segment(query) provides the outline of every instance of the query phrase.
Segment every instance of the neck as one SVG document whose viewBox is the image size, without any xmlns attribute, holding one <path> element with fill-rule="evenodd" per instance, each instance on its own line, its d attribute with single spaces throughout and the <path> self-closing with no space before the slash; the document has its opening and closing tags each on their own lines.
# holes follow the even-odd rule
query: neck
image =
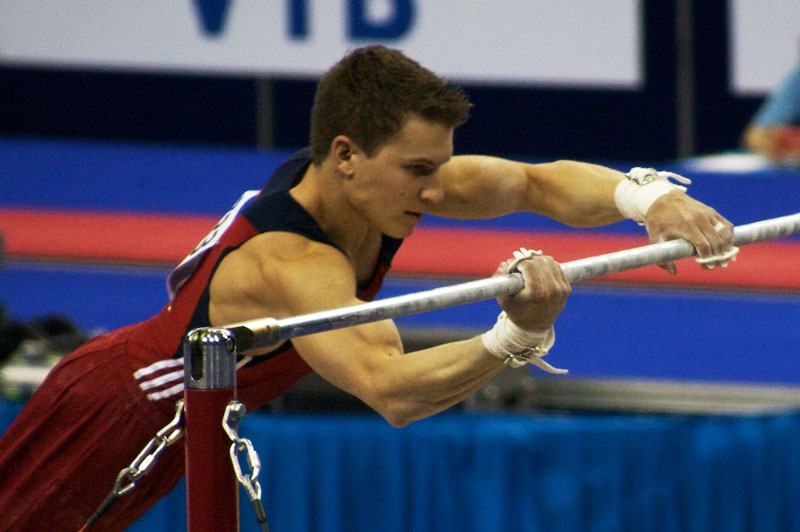
<svg viewBox="0 0 800 532">
<path fill-rule="evenodd" d="M 320 166 L 310 165 L 299 184 L 289 191 L 292 196 L 314 219 L 329 238 L 353 260 L 377 231 L 348 203 L 343 190 L 341 179 L 332 168 L 324 164 Z"/>
</svg>

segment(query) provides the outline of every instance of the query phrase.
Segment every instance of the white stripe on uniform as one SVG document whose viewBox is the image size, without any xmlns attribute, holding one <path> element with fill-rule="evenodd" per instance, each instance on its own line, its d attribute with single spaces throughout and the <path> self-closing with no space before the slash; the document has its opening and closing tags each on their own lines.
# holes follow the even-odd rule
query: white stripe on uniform
<svg viewBox="0 0 800 532">
<path fill-rule="evenodd" d="M 157 361 L 149 366 L 140 369 L 133 373 L 133 376 L 142 391 L 151 391 L 147 394 L 147 398 L 152 401 L 156 401 L 182 393 L 184 389 L 184 373 L 183 369 L 175 371 L 163 372 L 165 370 L 170 370 L 177 367 L 182 367 L 184 363 L 183 357 L 176 359 L 169 359 Z"/>
</svg>

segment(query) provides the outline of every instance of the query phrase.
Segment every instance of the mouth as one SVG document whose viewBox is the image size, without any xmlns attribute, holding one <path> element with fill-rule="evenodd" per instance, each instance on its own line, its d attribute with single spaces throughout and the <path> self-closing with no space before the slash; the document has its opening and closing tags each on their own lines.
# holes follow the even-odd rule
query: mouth
<svg viewBox="0 0 800 532">
<path fill-rule="evenodd" d="M 405 211 L 407 212 L 405 213 L 413 218 L 418 222 L 422 217 L 423 216 L 422 213 L 410 211 Z"/>
</svg>

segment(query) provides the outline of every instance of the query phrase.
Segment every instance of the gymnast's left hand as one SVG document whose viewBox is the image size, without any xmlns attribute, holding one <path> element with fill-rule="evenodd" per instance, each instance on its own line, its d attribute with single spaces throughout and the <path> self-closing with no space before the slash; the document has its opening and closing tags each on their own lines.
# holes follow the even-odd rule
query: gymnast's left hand
<svg viewBox="0 0 800 532">
<path fill-rule="evenodd" d="M 738 249 L 734 245 L 734 237 L 733 224 L 710 207 L 679 191 L 675 191 L 658 198 L 646 212 L 645 223 L 652 244 L 682 238 L 693 244 L 697 252 L 695 258 L 702 268 L 710 270 L 718 266 L 727 267 L 729 262 L 736 259 Z M 658 265 L 674 276 L 677 272 L 677 268 L 673 262 Z"/>
</svg>

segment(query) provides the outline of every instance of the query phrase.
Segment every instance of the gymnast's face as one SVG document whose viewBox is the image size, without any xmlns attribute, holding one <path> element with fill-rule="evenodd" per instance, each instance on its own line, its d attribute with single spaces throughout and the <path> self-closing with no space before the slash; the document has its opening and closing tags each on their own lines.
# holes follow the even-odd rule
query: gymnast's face
<svg viewBox="0 0 800 532">
<path fill-rule="evenodd" d="M 348 197 L 358 212 L 383 233 L 396 238 L 403 238 L 409 236 L 424 213 L 429 212 L 431 206 L 442 201 L 444 194 L 438 175 L 439 168 L 450 159 L 453 153 L 453 128 L 412 115 L 397 134 L 369 158 L 363 151 L 355 150 L 352 165 L 353 170 Z"/>
</svg>

